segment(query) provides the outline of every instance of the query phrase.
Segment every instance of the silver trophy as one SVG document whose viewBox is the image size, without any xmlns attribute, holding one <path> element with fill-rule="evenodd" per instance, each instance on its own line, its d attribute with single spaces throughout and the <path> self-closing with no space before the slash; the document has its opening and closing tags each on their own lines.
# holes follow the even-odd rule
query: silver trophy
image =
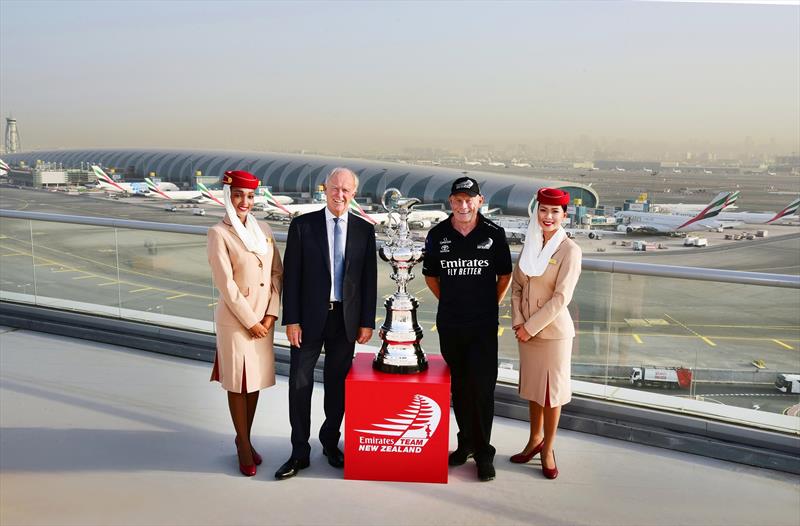
<svg viewBox="0 0 800 526">
<path fill-rule="evenodd" d="M 382 345 L 373 362 L 373 368 L 382 372 L 406 374 L 421 372 L 428 368 L 428 362 L 420 344 L 423 334 L 417 320 L 418 300 L 408 293 L 407 285 L 414 277 L 411 268 L 423 259 L 425 244 L 411 239 L 408 224 L 408 216 L 411 208 L 421 201 L 415 198 L 403 198 L 398 189 L 390 188 L 385 191 L 382 197 L 382 203 L 389 215 L 387 234 L 389 239 L 379 250 L 380 257 L 391 264 L 393 272 L 390 276 L 397 284 L 397 290 L 385 300 L 386 316 L 380 331 Z"/>
</svg>

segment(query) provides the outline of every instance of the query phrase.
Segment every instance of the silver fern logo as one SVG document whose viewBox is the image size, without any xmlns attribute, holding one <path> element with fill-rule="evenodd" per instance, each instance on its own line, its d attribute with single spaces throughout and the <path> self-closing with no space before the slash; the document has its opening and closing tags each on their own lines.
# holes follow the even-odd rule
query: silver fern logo
<svg viewBox="0 0 800 526">
<path fill-rule="evenodd" d="M 424 395 L 416 394 L 409 405 L 401 412 L 392 418 L 385 418 L 382 423 L 372 423 L 370 429 L 358 429 L 354 430 L 369 436 L 360 436 L 358 450 L 361 451 L 411 453 L 420 453 L 438 427 L 441 417 L 441 410 L 438 404 L 432 399 Z"/>
</svg>

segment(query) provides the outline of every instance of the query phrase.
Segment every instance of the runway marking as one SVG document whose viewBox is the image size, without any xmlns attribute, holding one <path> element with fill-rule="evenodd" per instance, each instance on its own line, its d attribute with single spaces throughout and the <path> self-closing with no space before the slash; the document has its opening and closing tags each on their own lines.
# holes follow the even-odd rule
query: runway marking
<svg viewBox="0 0 800 526">
<path fill-rule="evenodd" d="M 772 339 L 772 341 L 785 348 L 789 350 L 794 350 L 794 348 L 780 340 L 776 339 Z"/>
<path fill-rule="evenodd" d="M 128 291 L 130 293 L 135 293 L 144 291 L 149 290 L 153 290 L 153 287 L 146 286 L 144 287 Z"/>
<path fill-rule="evenodd" d="M 375 319 L 375 323 L 378 323 L 383 320 L 383 317 L 377 316 Z"/>
<path fill-rule="evenodd" d="M 37 246 L 37 250 L 46 250 L 55 253 L 60 256 L 66 255 L 72 257 L 92 263 L 102 267 L 106 267 L 116 271 L 117 267 L 104 262 L 89 258 L 73 253 L 65 253 L 55 249 L 45 246 Z M 198 286 L 198 284 L 187 281 L 159 276 L 158 280 L 190 285 L 191 286 Z M 143 272 L 136 271 L 132 269 L 119 269 L 128 274 L 140 276 L 145 278 L 152 279 L 152 276 Z M 25 240 L 11 237 L 16 242 L 25 244 Z M 42 260 L 44 259 L 38 256 L 36 259 Z M 28 241 L 26 245 L 30 246 L 30 241 Z M 53 264 L 61 264 L 56 262 Z"/>
<path fill-rule="evenodd" d="M 24 256 L 28 256 L 28 254 L 20 253 L 12 253 L 10 254 L 6 254 L 0 255 L 0 257 L 7 257 Z"/>
<path fill-rule="evenodd" d="M 634 333 L 632 333 L 632 336 L 637 343 L 639 344 L 643 344 L 643 342 L 638 334 Z"/>
<path fill-rule="evenodd" d="M 664 316 L 685 329 L 699 338 L 705 342 L 710 346 L 715 347 L 716 345 L 715 343 L 706 337 L 700 334 L 684 324 L 669 315 L 664 312 Z"/>
<path fill-rule="evenodd" d="M 420 289 L 412 294 L 417 295 L 418 295 L 429 289 L 427 287 L 423 287 L 425 288 Z"/>
<path fill-rule="evenodd" d="M 217 305 L 218 302 L 212 302 L 207 305 L 207 307 L 212 307 L 216 305 Z"/>
<path fill-rule="evenodd" d="M 433 324 L 431 328 L 431 331 L 434 332 L 437 330 L 436 324 Z"/>
<path fill-rule="evenodd" d="M 35 267 L 46 267 L 60 265 L 59 263 L 54 262 L 51 262 L 47 263 L 39 263 L 32 265 Z M 36 258 L 39 259 L 41 258 Z"/>
<path fill-rule="evenodd" d="M 504 331 L 504 327 L 500 326 L 498 329 L 497 335 L 498 337 L 502 336 L 502 335 Z"/>
<path fill-rule="evenodd" d="M 78 270 L 73 268 L 67 268 L 58 270 L 51 271 L 54 273 L 74 272 L 78 272 Z"/>
<path fill-rule="evenodd" d="M 189 295 L 186 293 L 179 293 L 172 296 L 166 297 L 167 300 L 170 300 L 179 298 L 184 297 Z"/>
<path fill-rule="evenodd" d="M 197 294 L 189 293 L 180 293 L 174 290 L 165 289 L 158 287 L 148 287 L 152 290 L 156 290 L 179 297 L 186 296 L 204 299 L 209 297 Z M 122 285 L 127 285 L 141 288 L 142 283 L 137 283 L 125 280 L 120 280 L 111 282 L 98 284 L 98 286 L 106 286 L 118 283 Z M 36 260 L 49 261 L 49 263 L 42 263 L 35 266 L 63 266 L 62 263 L 39 257 Z M 116 267 L 71 254 L 71 256 L 98 264 L 109 268 L 116 269 Z M 88 275 L 71 278 L 74 279 L 83 279 L 96 278 L 105 280 L 110 278 L 96 275 Z M 164 278 L 158 278 L 164 280 L 185 283 L 194 286 L 198 284 L 183 281 Z M 127 270 L 124 271 L 131 274 L 149 277 L 143 273 Z M 19 253 L 19 255 L 31 256 L 31 253 Z M 46 247 L 41 247 L 54 251 L 56 250 Z"/>
</svg>

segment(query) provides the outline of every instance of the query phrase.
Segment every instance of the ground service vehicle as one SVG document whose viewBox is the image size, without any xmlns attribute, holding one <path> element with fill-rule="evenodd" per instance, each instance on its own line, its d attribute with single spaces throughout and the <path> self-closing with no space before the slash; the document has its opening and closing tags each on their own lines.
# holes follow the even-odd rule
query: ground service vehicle
<svg viewBox="0 0 800 526">
<path fill-rule="evenodd" d="M 800 374 L 786 374 L 782 373 L 777 375 L 775 385 L 778 390 L 784 393 L 800 393 Z"/>
<path fill-rule="evenodd" d="M 676 388 L 689 389 L 692 378 L 692 370 L 680 367 L 659 368 L 653 367 L 632 367 L 630 379 L 631 383 L 637 387 L 648 386 L 659 386 L 665 388 Z"/>
</svg>

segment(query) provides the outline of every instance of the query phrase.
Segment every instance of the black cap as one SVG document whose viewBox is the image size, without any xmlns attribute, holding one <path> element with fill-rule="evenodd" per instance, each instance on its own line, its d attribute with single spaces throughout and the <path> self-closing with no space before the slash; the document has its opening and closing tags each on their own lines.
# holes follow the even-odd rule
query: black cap
<svg viewBox="0 0 800 526">
<path fill-rule="evenodd" d="M 450 196 L 459 193 L 465 193 L 473 197 L 480 195 L 480 191 L 479 186 L 476 180 L 469 177 L 460 177 L 452 185 Z"/>
</svg>

